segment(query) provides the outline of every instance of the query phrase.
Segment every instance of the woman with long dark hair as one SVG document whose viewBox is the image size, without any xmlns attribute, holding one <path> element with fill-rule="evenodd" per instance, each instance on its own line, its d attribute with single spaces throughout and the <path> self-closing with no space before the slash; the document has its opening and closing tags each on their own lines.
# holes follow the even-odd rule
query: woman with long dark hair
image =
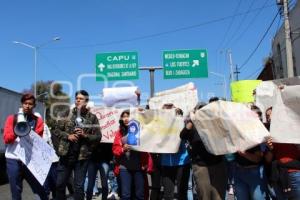
<svg viewBox="0 0 300 200">
<path fill-rule="evenodd" d="M 115 137 L 113 145 L 113 153 L 115 157 L 116 161 L 114 172 L 117 177 L 118 175 L 120 179 L 121 195 L 121 199 L 124 200 L 130 199 L 133 197 L 138 200 L 144 200 L 146 191 L 145 190 L 145 173 L 152 171 L 152 162 L 150 154 L 145 152 L 138 152 L 131 149 L 127 143 L 128 127 L 130 113 L 129 110 L 126 110 L 121 113 L 120 120 L 120 128 Z M 130 193 L 135 190 L 135 194 Z M 136 188 L 132 188 L 133 185 Z"/>
</svg>

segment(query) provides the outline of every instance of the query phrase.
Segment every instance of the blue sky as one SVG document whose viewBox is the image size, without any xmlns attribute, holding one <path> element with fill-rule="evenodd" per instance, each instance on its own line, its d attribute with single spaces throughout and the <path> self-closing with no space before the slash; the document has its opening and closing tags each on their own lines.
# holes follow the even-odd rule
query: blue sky
<svg viewBox="0 0 300 200">
<path fill-rule="evenodd" d="M 35 46 L 47 42 L 56 36 L 61 37 L 60 41 L 49 43 L 38 50 L 37 80 L 57 80 L 72 83 L 72 92 L 66 83 L 63 90 L 74 93 L 78 89 L 77 84 L 78 77 L 83 74 L 95 74 L 95 58 L 97 53 L 131 51 L 138 51 L 139 66 L 162 66 L 162 52 L 166 50 L 189 49 L 207 49 L 208 55 L 208 71 L 224 74 L 229 82 L 229 65 L 226 51 L 231 48 L 234 65 L 242 65 L 261 39 L 277 12 L 276 0 L 212 0 L 208 1 L 198 0 L 153 0 L 149 1 L 137 0 L 89 0 L 85 1 L 73 0 L 47 0 L 43 1 L 33 0 L 22 1 L 4 0 L 0 2 L 0 61 L 1 71 L 0 86 L 20 92 L 29 88 L 34 81 L 34 55 L 32 49 L 14 43 L 11 41 L 21 41 Z M 199 97 L 205 101 L 212 92 L 219 97 L 223 95 L 222 78 L 210 74 L 208 78 L 200 79 L 182 79 L 164 80 L 162 71 L 156 71 L 155 76 L 155 90 L 159 91 L 181 85 L 190 82 L 194 82 L 198 89 Z M 281 22 L 278 16 L 273 25 L 258 49 L 241 71 L 239 79 L 255 78 L 256 72 L 262 67 L 264 58 L 270 54 L 271 44 L 272 39 Z M 143 94 L 142 99 L 147 99 L 150 92 L 149 79 L 149 71 L 140 71 L 140 79 L 132 82 L 141 89 Z M 94 77 L 82 79 L 82 88 L 87 90 L 92 95 L 97 95 L 101 93 L 103 86 L 103 82 L 96 82 Z M 109 82 L 109 88 L 116 82 Z"/>
</svg>

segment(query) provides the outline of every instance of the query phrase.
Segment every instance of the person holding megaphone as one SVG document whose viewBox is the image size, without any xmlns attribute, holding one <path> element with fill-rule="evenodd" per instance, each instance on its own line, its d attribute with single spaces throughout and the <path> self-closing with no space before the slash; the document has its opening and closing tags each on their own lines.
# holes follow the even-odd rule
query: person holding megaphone
<svg viewBox="0 0 300 200">
<path fill-rule="evenodd" d="M 26 165 L 23 164 L 19 158 L 14 152 L 16 147 L 16 143 L 20 141 L 20 137 L 24 137 L 32 130 L 37 134 L 42 137 L 44 126 L 42 118 L 37 116 L 33 114 L 33 110 L 36 104 L 36 98 L 31 94 L 24 94 L 21 98 L 21 107 L 19 110 L 18 114 L 8 116 L 5 124 L 3 138 L 4 142 L 6 145 L 6 152 L 5 152 L 7 172 L 11 191 L 11 196 L 13 200 L 22 200 L 22 185 L 23 179 L 26 179 L 32 190 L 35 194 L 39 195 L 40 199 L 43 200 L 48 199 L 47 195 L 42 186 L 37 180 L 34 176 L 29 170 Z"/>
</svg>

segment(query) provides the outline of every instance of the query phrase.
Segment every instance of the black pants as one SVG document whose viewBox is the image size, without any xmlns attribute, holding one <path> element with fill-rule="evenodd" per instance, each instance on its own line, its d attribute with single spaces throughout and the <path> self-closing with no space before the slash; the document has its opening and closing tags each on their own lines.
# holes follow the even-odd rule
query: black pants
<svg viewBox="0 0 300 200">
<path fill-rule="evenodd" d="M 161 198 L 161 192 L 160 194 L 161 187 L 161 168 L 160 161 L 161 163 L 161 158 L 160 154 L 151 154 L 151 155 L 153 162 L 154 171 L 151 174 L 151 187 L 150 200 L 160 200 Z"/>
<path fill-rule="evenodd" d="M 170 166 L 163 166 L 162 169 L 162 180 L 164 189 L 163 198 L 166 200 L 173 200 L 174 198 L 174 190 L 176 182 L 177 182 L 177 199 L 180 200 L 187 200 L 187 196 L 188 184 L 190 173 L 190 164 L 185 164 L 187 165 L 168 167 Z"/>
<path fill-rule="evenodd" d="M 159 169 L 157 169 L 151 173 L 151 189 L 150 200 L 158 200 L 162 199 L 159 197 L 161 197 L 160 193 L 161 187 L 161 170 Z"/>
<path fill-rule="evenodd" d="M 72 172 L 74 169 L 74 194 L 73 196 L 74 200 L 84 200 L 84 183 L 87 171 L 88 164 L 88 160 L 75 161 L 74 163 L 70 164 L 65 158 L 61 158 L 58 165 L 57 170 L 56 194 L 56 199 L 59 200 L 65 200 L 66 196 L 65 191 L 67 183 Z"/>
</svg>

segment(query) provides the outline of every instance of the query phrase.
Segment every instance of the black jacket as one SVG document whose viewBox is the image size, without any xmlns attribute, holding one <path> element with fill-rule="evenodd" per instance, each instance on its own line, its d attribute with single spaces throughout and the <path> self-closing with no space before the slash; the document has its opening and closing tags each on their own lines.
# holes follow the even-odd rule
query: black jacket
<svg viewBox="0 0 300 200">
<path fill-rule="evenodd" d="M 188 141 L 190 147 L 189 149 L 189 153 L 192 159 L 192 163 L 194 164 L 198 164 L 203 166 L 212 165 L 220 163 L 223 159 L 223 156 L 217 156 L 212 154 L 207 151 L 196 129 L 194 128 L 190 130 L 189 130 L 185 128 L 181 131 L 180 136 L 180 137 L 183 141 L 184 140 Z"/>
</svg>

